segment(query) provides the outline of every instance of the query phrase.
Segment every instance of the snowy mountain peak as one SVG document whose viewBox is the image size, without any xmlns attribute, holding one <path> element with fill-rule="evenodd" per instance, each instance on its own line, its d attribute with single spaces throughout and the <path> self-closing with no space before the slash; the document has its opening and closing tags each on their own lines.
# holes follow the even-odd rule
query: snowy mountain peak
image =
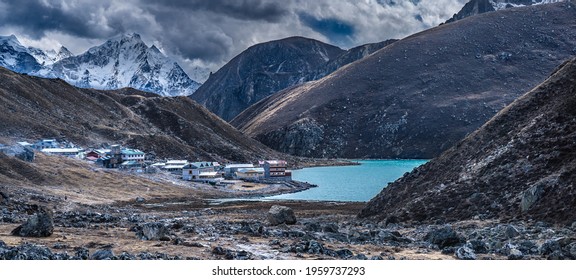
<svg viewBox="0 0 576 280">
<path fill-rule="evenodd" d="M 154 45 L 153 45 L 149 48 L 150 52 L 162 54 L 162 52 Z"/>
<path fill-rule="evenodd" d="M 75 56 L 63 45 L 58 51 L 52 50 L 48 51 L 33 47 L 24 47 L 14 35 L 8 36 L 0 36 L 0 65 L 14 71 L 43 77 L 60 78 L 76 86 L 81 87 L 101 89 L 116 89 L 124 87 L 131 87 L 165 96 L 190 95 L 196 91 L 200 84 L 191 79 L 176 62 L 166 56 L 155 46 L 148 47 L 137 33 L 119 35 L 108 40 L 102 44 L 91 48 L 82 54 Z"/>
<path fill-rule="evenodd" d="M 9 36 L 0 36 L 0 66 L 10 69 L 17 72 L 24 73 L 32 73 L 40 70 L 41 66 L 34 57 L 30 54 L 28 49 L 23 46 L 16 37 L 14 34 Z"/>
<path fill-rule="evenodd" d="M 61 46 L 58 52 L 55 57 L 56 61 L 73 56 L 73 53 L 66 48 L 67 47 Z"/>
<path fill-rule="evenodd" d="M 68 57 L 73 56 L 73 55 L 68 49 L 63 46 L 62 45 L 57 53 L 55 50 L 43 50 L 38 48 L 32 47 L 28 47 L 28 53 L 34 57 L 37 61 L 37 62 L 43 66 L 48 66 L 52 65 L 56 62 Z"/>
<path fill-rule="evenodd" d="M 77 86 L 101 89 L 114 89 L 124 87 L 130 87 L 159 94 L 164 96 L 191 95 L 200 85 L 189 77 L 178 64 L 163 54 L 154 46 L 148 47 L 137 33 L 119 35 L 112 38 L 100 45 L 91 48 L 86 52 L 82 54 L 63 59 L 52 66 L 52 74 L 65 80 Z"/>
<path fill-rule="evenodd" d="M 0 46 L 5 47 L 9 47 L 13 49 L 15 51 L 22 52 L 26 52 L 26 48 L 20 43 L 16 36 L 12 34 L 13 35 L 5 36 L 0 36 Z"/>
</svg>

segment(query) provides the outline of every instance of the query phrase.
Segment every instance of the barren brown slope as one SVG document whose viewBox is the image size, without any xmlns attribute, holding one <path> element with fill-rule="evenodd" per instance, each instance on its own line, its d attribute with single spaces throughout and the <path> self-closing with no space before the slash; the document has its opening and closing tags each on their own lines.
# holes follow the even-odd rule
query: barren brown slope
<svg viewBox="0 0 576 280">
<path fill-rule="evenodd" d="M 317 157 L 371 158 L 433 158 L 479 127 L 516 98 L 545 79 L 554 68 L 576 52 L 576 7 L 569 2 L 502 10 L 470 17 L 416 34 L 392 44 L 364 59 L 341 68 L 325 78 L 277 94 L 248 109 L 232 121 L 233 125 L 272 148 L 293 154 Z"/>
<path fill-rule="evenodd" d="M 101 91 L 76 88 L 59 79 L 46 79 L 17 74 L 0 67 L 0 138 L 18 140 L 34 140 L 40 138 L 64 138 L 83 146 L 98 146 L 104 143 L 119 143 L 142 149 L 147 152 L 153 152 L 160 157 L 186 158 L 193 160 L 243 161 L 269 157 L 281 157 L 278 153 L 247 137 L 187 97 L 170 98 L 164 97 L 154 97 L 150 94 L 131 89 L 112 91 Z"/>
<path fill-rule="evenodd" d="M 572 59 L 546 81 L 517 100 L 499 113 L 485 125 L 439 157 L 422 166 L 388 186 L 362 210 L 360 217 L 374 216 L 382 219 L 391 218 L 402 221 L 440 221 L 476 218 L 524 219 L 542 220 L 565 225 L 569 225 L 576 221 L 576 115 L 576 59 Z"/>
</svg>

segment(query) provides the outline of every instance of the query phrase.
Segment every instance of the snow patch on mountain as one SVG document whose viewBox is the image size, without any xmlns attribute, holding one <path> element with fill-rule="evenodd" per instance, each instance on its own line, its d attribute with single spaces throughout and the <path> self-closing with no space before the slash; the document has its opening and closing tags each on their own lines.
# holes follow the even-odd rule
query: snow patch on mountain
<svg viewBox="0 0 576 280">
<path fill-rule="evenodd" d="M 491 0 L 490 2 L 496 11 L 497 10 L 502 10 L 508 8 L 515 7 L 519 7 L 532 5 L 545 4 L 560 2 L 566 1 L 564 0 L 511 0 Z"/>
</svg>

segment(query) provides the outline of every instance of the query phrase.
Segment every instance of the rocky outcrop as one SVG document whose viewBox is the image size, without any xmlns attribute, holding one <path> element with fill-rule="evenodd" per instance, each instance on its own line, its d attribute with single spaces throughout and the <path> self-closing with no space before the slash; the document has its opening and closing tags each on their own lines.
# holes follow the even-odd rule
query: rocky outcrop
<svg viewBox="0 0 576 280">
<path fill-rule="evenodd" d="M 563 64 L 543 83 L 518 99 L 499 113 L 481 128 L 438 157 L 389 185 L 362 210 L 360 217 L 374 216 L 383 219 L 395 216 L 398 220 L 437 221 L 494 218 L 505 219 L 539 220 L 568 226 L 576 221 L 576 190 L 573 185 L 576 180 L 576 156 L 574 146 L 576 134 L 576 58 Z M 507 227 L 503 232 L 509 239 L 517 236 L 519 230 Z"/>
<path fill-rule="evenodd" d="M 136 231 L 136 235 L 139 239 L 144 240 L 152 240 L 171 241 L 171 234 L 169 228 L 163 223 L 156 222 L 154 223 L 147 223 L 137 227 Z"/>
<path fill-rule="evenodd" d="M 294 213 L 292 209 L 288 207 L 284 206 L 277 205 L 273 205 L 268 212 L 267 217 L 269 224 L 274 226 L 278 225 L 283 224 L 291 225 L 296 223 L 296 218 Z"/>
<path fill-rule="evenodd" d="M 44 207 L 38 206 L 34 207 L 35 211 L 28 219 L 25 223 L 19 226 L 12 231 L 11 234 L 16 236 L 29 237 L 47 237 L 52 235 L 54 229 L 53 214 L 51 210 Z"/>
<path fill-rule="evenodd" d="M 576 52 L 576 29 L 572 28 L 576 7 L 568 2 L 507 9 L 464 19 L 415 34 L 387 46 L 367 57 L 339 69 L 324 78 L 282 91 L 254 104 L 230 122 L 248 135 L 279 151 L 310 157 L 357 158 L 431 158 L 436 157 L 482 125 L 508 104 L 547 78 L 556 67 Z M 293 148 L 299 143 L 309 144 L 305 149 Z M 315 129 L 309 129 L 301 124 L 314 124 Z"/>
</svg>

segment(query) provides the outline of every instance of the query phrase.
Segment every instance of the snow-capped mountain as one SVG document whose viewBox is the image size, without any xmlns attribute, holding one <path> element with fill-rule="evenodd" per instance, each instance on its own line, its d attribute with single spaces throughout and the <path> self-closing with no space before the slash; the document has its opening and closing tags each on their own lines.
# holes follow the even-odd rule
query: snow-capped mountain
<svg viewBox="0 0 576 280">
<path fill-rule="evenodd" d="M 102 89 L 116 89 L 124 87 L 131 87 L 165 96 L 191 95 L 201 85 L 191 79 L 177 63 L 165 55 L 154 46 L 148 47 L 136 33 L 114 37 L 101 45 L 93 47 L 82 54 L 75 56 L 63 46 L 57 51 L 52 50 L 46 51 L 32 47 L 24 47 L 14 35 L 8 36 L 0 36 L 0 65 L 14 71 L 42 77 L 60 78 L 78 87 Z"/>
<path fill-rule="evenodd" d="M 39 71 L 42 67 L 37 61 L 34 56 L 30 54 L 28 49 L 23 46 L 13 34 L 9 36 L 0 36 L 0 66 L 4 67 L 17 72 L 24 73 L 31 73 Z"/>
<path fill-rule="evenodd" d="M 30 55 L 31 55 L 36 59 L 38 63 L 44 66 L 48 66 L 53 64 L 58 61 L 73 56 L 73 55 L 68 49 L 63 46 L 62 45 L 57 53 L 55 50 L 49 50 L 45 51 L 38 48 L 28 47 L 28 51 Z"/>
<path fill-rule="evenodd" d="M 91 48 L 83 54 L 62 59 L 54 64 L 45 76 L 53 76 L 61 78 L 76 86 L 101 89 L 115 89 L 125 87 L 130 87 L 159 94 L 165 96 L 190 95 L 201 85 L 190 78 L 178 64 L 163 54 L 154 46 L 148 47 L 141 39 L 139 35 L 134 33 L 113 38 L 101 45 Z"/>
</svg>

